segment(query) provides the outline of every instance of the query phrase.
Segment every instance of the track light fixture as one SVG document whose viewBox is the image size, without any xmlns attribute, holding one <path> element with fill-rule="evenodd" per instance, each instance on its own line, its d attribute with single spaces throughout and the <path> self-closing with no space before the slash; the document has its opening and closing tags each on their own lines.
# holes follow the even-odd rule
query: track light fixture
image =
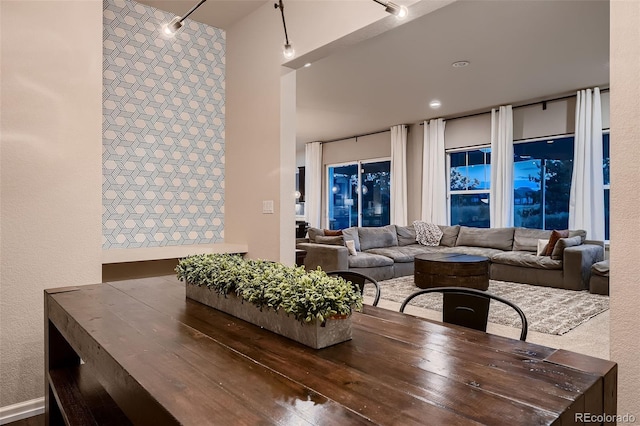
<svg viewBox="0 0 640 426">
<path fill-rule="evenodd" d="M 279 8 L 281 12 L 282 19 L 285 37 L 285 43 L 283 49 L 283 56 L 287 59 L 292 59 L 295 55 L 295 51 L 293 47 L 289 41 L 288 36 L 285 19 L 284 12 L 284 7 L 283 0 L 279 0 L 279 3 L 274 3 L 274 8 Z"/>
<path fill-rule="evenodd" d="M 207 0 L 200 0 L 197 4 L 190 9 L 183 17 L 177 16 L 173 18 L 170 22 L 163 26 L 163 33 L 167 36 L 173 36 L 183 27 L 183 21 L 188 17 Z M 292 59 L 295 55 L 295 51 L 292 45 L 289 41 L 284 12 L 284 5 L 283 0 L 279 0 L 278 3 L 274 3 L 275 9 L 280 9 L 285 37 L 285 42 L 283 48 L 283 54 L 286 59 Z M 403 19 L 408 15 L 408 11 L 407 7 L 398 5 L 390 1 L 374 0 L 373 1 L 381 5 L 385 6 L 385 11 L 395 16 L 399 19 Z"/>
<path fill-rule="evenodd" d="M 400 6 L 390 1 L 385 2 L 378 0 L 372 0 L 381 5 L 385 6 L 385 11 L 395 16 L 399 19 L 403 19 L 407 17 L 408 13 L 408 9 L 404 6 Z"/>
<path fill-rule="evenodd" d="M 168 36 L 174 36 L 177 32 L 183 25 L 183 21 L 207 0 L 201 0 L 185 14 L 184 17 L 177 16 L 173 18 L 170 22 L 163 27 L 163 33 Z"/>
</svg>

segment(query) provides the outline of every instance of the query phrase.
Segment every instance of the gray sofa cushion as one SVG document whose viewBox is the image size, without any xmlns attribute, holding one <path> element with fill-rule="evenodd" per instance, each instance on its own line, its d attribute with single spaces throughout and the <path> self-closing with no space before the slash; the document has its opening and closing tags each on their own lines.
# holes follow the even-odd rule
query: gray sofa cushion
<svg viewBox="0 0 640 426">
<path fill-rule="evenodd" d="M 569 230 L 569 237 L 581 236 L 581 243 L 584 243 L 585 239 L 586 241 L 587 232 L 584 230 Z"/>
<path fill-rule="evenodd" d="M 309 242 L 315 243 L 318 236 L 324 236 L 324 231 L 325 230 L 312 227 L 311 226 L 308 230 L 308 234 Z"/>
<path fill-rule="evenodd" d="M 562 261 L 564 254 L 565 248 L 570 247 L 578 246 L 582 244 L 583 240 L 582 235 L 576 235 L 576 236 L 565 238 L 560 238 L 556 244 L 551 255 L 551 259 L 558 260 Z"/>
<path fill-rule="evenodd" d="M 608 278 L 610 271 L 610 263 L 609 259 L 594 263 L 591 268 L 591 273 L 597 275 L 603 276 L 607 276 Z"/>
<path fill-rule="evenodd" d="M 551 230 L 545 230 L 521 228 L 515 228 L 514 237 L 513 250 L 518 251 L 537 252 L 537 243 L 539 239 L 543 239 L 548 240 L 551 234 Z"/>
<path fill-rule="evenodd" d="M 445 248 L 441 246 L 425 246 L 418 244 L 412 244 L 414 245 L 383 248 L 368 249 L 366 253 L 379 254 L 391 258 L 397 263 L 404 263 L 413 262 L 416 255 L 427 253 L 440 252 Z"/>
<path fill-rule="evenodd" d="M 403 263 L 412 262 L 414 259 L 414 255 L 409 251 L 402 250 L 406 246 L 395 246 L 397 247 L 381 248 L 368 249 L 365 253 L 369 253 L 374 254 L 385 256 L 391 258 L 394 262 Z"/>
<path fill-rule="evenodd" d="M 456 242 L 456 246 L 466 246 L 492 248 L 508 251 L 512 249 L 514 236 L 514 228 L 472 228 L 464 226 L 461 226 Z"/>
<path fill-rule="evenodd" d="M 499 264 L 530 268 L 554 270 L 559 270 L 563 268 L 562 261 L 552 259 L 547 256 L 537 256 L 536 254 L 525 251 L 510 251 L 497 254 L 491 257 L 491 262 L 495 264 Z M 522 274 L 526 274 L 525 270 Z"/>
<path fill-rule="evenodd" d="M 451 247 L 455 247 L 456 243 L 460 229 L 460 225 L 449 226 L 443 225 L 437 225 L 443 233 L 443 235 L 440 241 L 440 246 Z"/>
<path fill-rule="evenodd" d="M 398 241 L 395 224 L 381 227 L 359 227 L 357 232 L 360 242 L 360 251 L 365 251 L 372 248 L 376 248 L 398 246 Z"/>
<path fill-rule="evenodd" d="M 360 244 L 359 239 L 358 228 L 356 227 L 351 227 L 342 230 L 343 236 L 343 238 L 345 242 L 351 240 L 355 241 L 354 242 L 355 247 L 356 251 L 360 251 Z"/>
<path fill-rule="evenodd" d="M 447 247 L 443 246 L 426 246 L 416 243 L 408 246 L 403 246 L 402 248 L 406 253 L 410 253 L 414 256 L 420 254 L 429 253 L 444 252 Z"/>
<path fill-rule="evenodd" d="M 396 226 L 396 230 L 398 242 L 398 246 L 404 246 L 411 245 L 416 243 L 416 233 L 415 229 L 413 225 L 407 226 Z"/>
<path fill-rule="evenodd" d="M 362 252 L 355 256 L 349 256 L 348 259 L 349 264 L 349 268 L 364 268 L 373 267 L 392 266 L 394 263 L 393 259 L 388 257 L 376 254 L 370 253 Z"/>
<path fill-rule="evenodd" d="M 315 243 L 321 244 L 340 245 L 344 245 L 344 241 L 342 236 L 329 236 L 317 235 L 315 238 Z"/>
<path fill-rule="evenodd" d="M 490 258 L 493 256 L 504 252 L 503 250 L 481 247 L 455 246 L 457 247 L 443 247 L 442 252 L 451 253 L 457 253 L 476 256 L 482 256 Z"/>
</svg>

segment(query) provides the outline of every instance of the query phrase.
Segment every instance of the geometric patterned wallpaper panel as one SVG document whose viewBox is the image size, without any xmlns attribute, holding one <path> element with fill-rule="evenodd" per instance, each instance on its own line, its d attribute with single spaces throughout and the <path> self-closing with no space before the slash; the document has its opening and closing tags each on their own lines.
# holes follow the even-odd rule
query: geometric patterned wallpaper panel
<svg viewBox="0 0 640 426">
<path fill-rule="evenodd" d="M 172 19 L 173 15 L 130 0 L 103 0 L 103 29 L 103 249 L 135 248 L 224 242 L 225 64 L 225 31 L 186 19 L 181 30 L 171 39 L 162 35 L 161 26 Z"/>
</svg>

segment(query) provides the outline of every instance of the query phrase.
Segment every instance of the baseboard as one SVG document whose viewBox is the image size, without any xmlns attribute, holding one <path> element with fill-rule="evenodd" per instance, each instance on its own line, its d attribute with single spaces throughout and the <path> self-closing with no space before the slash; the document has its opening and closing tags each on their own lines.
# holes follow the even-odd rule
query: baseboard
<svg viewBox="0 0 640 426">
<path fill-rule="evenodd" d="M 38 415 L 43 414 L 45 410 L 45 401 L 44 397 L 35 399 L 3 407 L 0 407 L 0 425 L 6 424 L 20 420 Z"/>
</svg>

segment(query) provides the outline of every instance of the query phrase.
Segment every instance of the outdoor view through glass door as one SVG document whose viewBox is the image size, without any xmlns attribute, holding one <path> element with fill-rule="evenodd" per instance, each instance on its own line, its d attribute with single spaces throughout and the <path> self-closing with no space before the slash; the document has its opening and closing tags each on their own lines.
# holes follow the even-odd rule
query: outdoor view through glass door
<svg viewBox="0 0 640 426">
<path fill-rule="evenodd" d="M 390 160 L 378 161 L 362 162 L 328 166 L 328 216 L 327 221 L 329 229 L 334 230 L 347 228 L 353 226 L 382 226 L 390 224 Z"/>
</svg>

